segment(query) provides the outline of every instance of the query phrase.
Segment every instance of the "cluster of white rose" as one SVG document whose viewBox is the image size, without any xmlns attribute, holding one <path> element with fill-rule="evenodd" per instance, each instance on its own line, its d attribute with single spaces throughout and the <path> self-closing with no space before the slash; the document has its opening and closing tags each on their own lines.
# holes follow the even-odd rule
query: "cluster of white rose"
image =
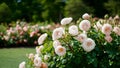
<svg viewBox="0 0 120 68">
<path fill-rule="evenodd" d="M 113 18 L 112 20 L 110 16 L 110 19 L 108 21 L 100 20 L 94 25 L 94 27 L 96 30 L 100 30 L 104 35 L 105 33 L 105 40 L 110 43 L 111 41 L 112 43 L 113 38 L 112 40 L 111 33 L 113 32 L 117 34 L 119 37 L 120 35 L 120 29 L 117 24 L 115 26 L 115 20 L 120 18 L 117 16 L 119 15 L 115 16 L 114 21 Z M 112 21 L 112 23 L 108 22 L 111 21 Z"/>
<path fill-rule="evenodd" d="M 72 17 L 67 18 L 63 18 L 61 21 L 61 25 L 63 26 L 54 29 L 52 34 L 53 46 L 54 50 L 56 51 L 54 51 L 58 56 L 62 56 L 65 55 L 67 51 L 66 50 L 65 46 L 62 46 L 62 42 L 61 44 L 60 39 L 63 39 L 67 37 L 64 35 L 68 34 L 72 36 L 70 37 L 72 37 L 81 43 L 81 47 L 85 50 L 84 51 L 88 52 L 92 51 L 95 47 L 96 46 L 95 41 L 91 38 L 88 37 L 87 34 L 91 27 L 91 22 L 89 21 L 90 17 L 90 15 L 86 13 L 82 16 L 83 20 L 81 21 L 80 21 L 79 25 L 73 25 L 69 26 L 68 31 L 66 29 L 66 25 L 71 23 L 72 21 Z M 37 46 L 36 49 L 36 53 L 35 55 L 31 53 L 31 54 L 28 55 L 28 58 L 32 60 L 35 68 L 46 68 L 48 67 L 46 63 L 42 61 L 41 57 L 40 56 L 41 52 L 44 47 L 42 44 L 43 44 L 47 36 L 48 36 L 47 33 L 45 33 L 41 35 L 38 39 L 38 44 L 41 46 Z M 103 25 L 98 21 L 95 25 L 94 23 L 94 28 L 95 26 L 96 30 L 100 30 L 104 35 L 105 33 L 105 39 L 107 42 L 111 42 L 112 41 L 112 37 L 110 35 L 112 31 L 116 33 L 116 34 L 120 36 L 120 28 L 116 26 L 115 25 L 114 29 L 112 29 L 112 25 L 111 25 L 108 23 L 103 24 Z M 25 68 L 25 62 L 22 62 L 19 66 L 19 68 Z M 47 60 L 49 56 L 48 55 L 44 55 L 44 60 Z"/>
<path fill-rule="evenodd" d="M 62 37 L 67 33 L 68 33 L 76 39 L 82 43 L 82 46 L 84 50 L 88 52 L 92 51 L 95 47 L 95 43 L 94 40 L 90 39 L 92 38 L 87 38 L 87 31 L 90 29 L 91 25 L 89 24 L 91 24 L 89 20 L 88 20 L 90 17 L 90 15 L 86 13 L 82 16 L 84 20 L 81 21 L 79 25 L 79 28 L 84 32 L 80 33 L 80 32 L 77 25 L 73 25 L 69 26 L 68 31 L 69 32 L 65 32 L 65 27 L 60 27 L 53 30 L 52 39 L 53 37 L 54 44 L 53 45 L 55 49 L 55 53 L 59 55 L 60 56 L 64 55 L 66 52 L 66 48 L 60 45 L 59 38 L 63 38 L 63 39 L 66 37 Z M 71 17 L 67 18 L 63 18 L 61 21 L 61 25 L 65 25 L 64 26 L 71 23 L 72 19 Z"/>
<path fill-rule="evenodd" d="M 58 40 L 61 38 L 66 38 L 63 36 L 67 33 L 68 33 L 76 39 L 82 43 L 82 46 L 85 51 L 89 52 L 94 49 L 95 45 L 95 43 L 91 38 L 87 38 L 87 34 L 85 32 L 89 30 L 91 26 L 90 25 L 90 21 L 86 19 L 89 19 L 90 16 L 88 14 L 84 14 L 83 16 L 84 20 L 85 18 L 86 20 L 81 21 L 79 25 L 79 27 L 82 31 L 83 29 L 83 33 L 79 33 L 79 31 L 78 26 L 74 25 L 73 25 L 68 28 L 68 32 L 65 31 L 65 27 L 59 27 L 54 29 L 52 34 L 53 46 L 56 54 L 60 56 L 62 56 L 66 54 L 66 48 L 63 46 L 62 45 L 60 41 Z M 46 68 L 48 67 L 46 63 L 42 62 L 42 60 L 40 56 L 41 52 L 41 50 L 45 47 L 41 44 L 43 44 L 45 39 L 46 39 L 47 35 L 47 33 L 45 33 L 41 35 L 38 39 L 38 44 L 41 46 L 36 47 L 36 53 L 35 55 L 31 53 L 31 54 L 28 55 L 28 58 L 32 60 L 34 64 L 34 67 L 37 68 Z M 63 18 L 61 21 L 61 25 L 65 25 L 64 26 L 70 23 L 71 23 L 72 19 L 72 17 L 68 17 L 70 18 Z M 22 62 L 19 66 L 19 68 L 25 68 L 25 62 Z M 45 55 L 44 58 L 45 60 L 47 60 L 46 58 L 49 56 Z"/>
<path fill-rule="evenodd" d="M 48 67 L 47 63 L 43 62 L 41 57 L 40 57 L 42 49 L 43 51 L 44 46 L 42 45 L 48 35 L 46 34 L 48 33 L 45 33 L 41 35 L 38 39 L 38 44 L 41 46 L 37 46 L 36 49 L 36 54 L 35 55 L 32 53 L 29 54 L 28 57 L 33 63 L 33 67 L 36 68 L 48 68 Z M 23 62 L 19 64 L 19 68 L 26 68 L 25 65 L 25 61 L 23 61 Z M 44 55 L 44 60 L 47 60 L 48 59 L 48 55 Z"/>
</svg>

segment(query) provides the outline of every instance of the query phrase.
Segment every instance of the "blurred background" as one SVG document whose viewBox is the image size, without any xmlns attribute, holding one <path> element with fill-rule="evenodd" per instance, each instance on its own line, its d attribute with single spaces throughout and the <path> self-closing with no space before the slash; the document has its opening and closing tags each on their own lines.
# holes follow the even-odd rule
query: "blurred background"
<svg viewBox="0 0 120 68">
<path fill-rule="evenodd" d="M 7 22 L 5 23 L 10 23 L 11 21 L 22 20 L 29 22 L 36 22 L 40 21 L 41 22 L 48 21 L 59 22 L 63 17 L 67 17 L 70 16 L 74 18 L 74 20 L 76 20 L 80 18 L 82 14 L 87 13 L 91 14 L 95 17 L 99 17 L 100 18 L 104 17 L 105 14 L 107 14 L 111 16 L 115 16 L 116 14 L 120 15 L 120 1 L 118 0 L 0 0 L 0 23 Z"/>
</svg>

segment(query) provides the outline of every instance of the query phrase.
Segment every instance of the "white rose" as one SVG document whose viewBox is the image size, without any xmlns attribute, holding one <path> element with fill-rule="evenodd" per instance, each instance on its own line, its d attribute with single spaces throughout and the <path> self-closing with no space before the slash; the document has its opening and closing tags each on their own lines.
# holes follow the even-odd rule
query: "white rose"
<svg viewBox="0 0 120 68">
<path fill-rule="evenodd" d="M 75 25 L 73 25 L 69 27 L 69 33 L 73 36 L 78 35 L 78 27 Z"/>
<path fill-rule="evenodd" d="M 68 17 L 70 18 L 63 18 L 61 21 L 61 25 L 65 25 L 70 23 L 72 21 L 72 17 Z"/>
</svg>

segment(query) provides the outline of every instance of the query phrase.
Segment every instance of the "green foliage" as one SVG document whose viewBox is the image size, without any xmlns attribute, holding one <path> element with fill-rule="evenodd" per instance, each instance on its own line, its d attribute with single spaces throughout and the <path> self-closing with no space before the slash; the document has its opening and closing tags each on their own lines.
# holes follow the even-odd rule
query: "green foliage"
<svg viewBox="0 0 120 68">
<path fill-rule="evenodd" d="M 90 0 L 92 1 L 86 0 L 82 0 L 86 5 L 93 8 L 94 10 L 93 15 L 94 13 L 94 16 L 103 18 L 104 15 L 109 13 L 111 11 L 108 11 L 106 7 L 105 8 L 104 3 L 105 3 L 109 0 Z M 91 8 L 91 10 L 92 10 L 92 9 Z"/>
<path fill-rule="evenodd" d="M 13 14 L 13 20 L 21 19 L 24 19 L 28 22 L 32 21 L 36 22 L 43 19 L 41 17 L 41 12 L 42 10 L 40 2 L 37 0 L 30 1 L 26 0 L 21 0 L 23 1 L 17 2 L 17 1 L 13 3 L 16 5 L 12 6 L 15 8 L 11 10 L 16 12 L 14 13 Z M 16 19 L 14 19 L 14 18 L 15 18 Z"/>
<path fill-rule="evenodd" d="M 108 0 L 107 4 L 106 2 L 105 5 L 106 9 L 110 11 L 110 15 L 114 15 L 119 14 L 120 16 L 120 8 L 119 10 L 120 6 L 120 1 L 118 0 Z"/>
<path fill-rule="evenodd" d="M 1 3 L 0 6 L 0 22 L 9 21 L 11 15 L 11 11 L 7 4 L 5 3 Z"/>
<path fill-rule="evenodd" d="M 67 0 L 65 8 L 65 13 L 67 17 L 73 17 L 74 19 L 75 20 L 79 20 L 77 19 L 83 15 L 81 14 L 88 13 L 93 13 L 94 9 L 93 8 L 88 6 L 81 0 Z"/>
<path fill-rule="evenodd" d="M 44 20 L 46 20 L 51 21 L 51 20 L 55 22 L 61 21 L 59 20 L 62 18 L 63 14 L 64 5 L 65 3 L 61 1 L 63 0 L 40 0 L 43 11 L 42 12 L 42 16 Z"/>
<path fill-rule="evenodd" d="M 3 7 L 4 7 L 5 9 L 5 4 L 2 8 L 1 6 L 0 9 L 0 20 L 3 21 L 10 21 L 14 20 L 14 21 L 19 19 L 21 20 L 23 19 L 27 21 L 27 22 L 31 22 L 31 21 L 35 22 L 42 21 L 54 21 L 55 23 L 59 21 L 65 16 L 70 16 L 74 18 L 74 20 L 76 20 L 84 13 L 88 13 L 92 14 L 97 17 L 101 17 L 106 14 L 113 15 L 119 14 L 120 12 L 119 7 L 120 3 L 119 0 L 91 0 L 93 1 L 85 0 L 31 0 L 33 1 L 25 0 L 10 0 L 12 1 L 6 0 L 1 0 L 0 3 L 0 4 L 5 3 L 8 10 L 3 13 Z"/>
</svg>

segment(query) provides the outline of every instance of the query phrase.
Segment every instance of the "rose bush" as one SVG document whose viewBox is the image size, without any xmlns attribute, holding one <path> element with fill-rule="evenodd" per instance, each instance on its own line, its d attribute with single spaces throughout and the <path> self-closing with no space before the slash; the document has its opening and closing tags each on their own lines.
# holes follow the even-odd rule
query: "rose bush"
<svg viewBox="0 0 120 68">
<path fill-rule="evenodd" d="M 38 45 L 36 48 L 36 54 L 31 53 L 26 56 L 28 56 L 28 60 L 26 60 L 26 68 L 112 68 L 119 67 L 120 65 L 120 23 L 119 19 L 110 19 L 104 18 L 106 19 L 100 19 L 96 20 L 89 15 L 88 14 L 84 14 L 83 19 L 81 18 L 74 24 L 71 17 L 62 19 L 61 22 L 62 22 L 60 27 L 54 29 L 52 34 L 50 35 L 45 35 L 46 33 L 41 35 L 38 40 L 39 40 L 38 43 L 41 42 L 42 42 L 39 47 Z M 44 34 L 45 36 L 41 38 Z M 22 63 L 23 64 L 22 62 L 20 65 L 20 67 Z"/>
<path fill-rule="evenodd" d="M 49 35 L 51 32 L 51 30 L 55 27 L 51 27 L 55 25 L 51 24 L 53 25 L 50 24 L 46 25 L 42 26 L 44 25 L 37 23 L 39 24 L 31 24 L 24 22 L 20 21 L 22 22 L 17 22 L 14 24 L 13 22 L 12 25 L 8 26 L 9 25 L 6 26 L 1 24 L 0 27 L 1 25 L 0 30 L 0 40 L 1 44 L 0 42 L 0 47 L 8 47 L 23 46 L 37 46 L 38 44 L 37 40 L 40 35 L 45 32 L 47 32 Z"/>
</svg>

